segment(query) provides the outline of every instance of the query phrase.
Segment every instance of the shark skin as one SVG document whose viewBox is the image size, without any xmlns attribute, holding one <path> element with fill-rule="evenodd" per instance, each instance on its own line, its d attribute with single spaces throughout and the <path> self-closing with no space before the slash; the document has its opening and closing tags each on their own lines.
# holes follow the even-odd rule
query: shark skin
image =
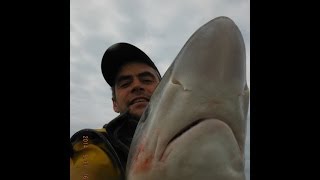
<svg viewBox="0 0 320 180">
<path fill-rule="evenodd" d="M 244 153 L 247 117 L 249 98 L 249 91 L 246 80 L 246 62 L 245 45 L 240 31 L 236 24 L 228 17 L 222 16 L 210 21 L 201 27 L 190 37 L 166 72 L 151 98 L 149 104 L 140 120 L 133 138 L 128 157 L 126 172 L 126 180 L 174 180 L 178 179 L 199 180 L 245 180 L 245 173 L 244 168 L 245 162 Z"/>
</svg>

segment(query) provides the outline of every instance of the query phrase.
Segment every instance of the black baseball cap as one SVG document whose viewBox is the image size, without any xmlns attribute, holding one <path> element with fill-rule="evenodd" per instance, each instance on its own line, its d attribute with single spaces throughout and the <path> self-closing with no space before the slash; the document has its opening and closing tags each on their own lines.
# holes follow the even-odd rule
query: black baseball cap
<svg viewBox="0 0 320 180">
<path fill-rule="evenodd" d="M 101 64 L 101 68 L 103 76 L 106 81 L 111 87 L 114 86 L 116 76 L 121 67 L 126 64 L 132 62 L 137 62 L 146 64 L 153 68 L 158 74 L 160 79 L 162 77 L 161 76 L 157 68 L 151 59 L 141 50 L 135 46 L 128 43 L 121 42 L 112 45 L 106 50 L 103 56 Z"/>
</svg>

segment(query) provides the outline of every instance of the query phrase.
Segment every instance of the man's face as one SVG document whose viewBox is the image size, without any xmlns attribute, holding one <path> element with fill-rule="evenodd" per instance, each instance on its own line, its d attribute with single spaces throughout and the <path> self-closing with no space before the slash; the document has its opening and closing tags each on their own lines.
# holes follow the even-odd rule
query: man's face
<svg viewBox="0 0 320 180">
<path fill-rule="evenodd" d="M 147 65 L 142 63 L 131 63 L 123 66 L 119 71 L 116 77 L 115 82 L 115 95 L 116 99 L 113 99 L 113 107 L 115 112 L 122 113 L 126 112 L 128 110 L 131 115 L 139 119 L 143 113 L 145 109 L 148 104 L 152 94 L 157 86 L 159 82 L 159 77 L 158 79 L 157 73 L 154 69 Z"/>
</svg>

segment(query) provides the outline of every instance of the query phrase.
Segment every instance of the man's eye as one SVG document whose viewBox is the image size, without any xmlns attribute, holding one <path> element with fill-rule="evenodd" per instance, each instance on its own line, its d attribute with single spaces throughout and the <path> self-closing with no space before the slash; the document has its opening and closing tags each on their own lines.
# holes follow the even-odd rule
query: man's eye
<svg viewBox="0 0 320 180">
<path fill-rule="evenodd" d="M 123 81 L 125 82 L 120 82 L 119 85 L 119 87 L 124 88 L 129 86 L 130 84 L 130 82 L 128 81 Z"/>
<path fill-rule="evenodd" d="M 143 82 L 146 83 L 152 83 L 154 81 L 150 79 L 144 79 Z"/>
<path fill-rule="evenodd" d="M 124 83 L 120 85 L 120 87 L 124 87 L 128 86 L 128 83 Z"/>
</svg>

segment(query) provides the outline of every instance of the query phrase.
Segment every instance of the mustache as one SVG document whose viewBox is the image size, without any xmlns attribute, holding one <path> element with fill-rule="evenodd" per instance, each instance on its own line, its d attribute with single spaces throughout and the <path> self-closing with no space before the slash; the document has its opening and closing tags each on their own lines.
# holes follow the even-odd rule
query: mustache
<svg viewBox="0 0 320 180">
<path fill-rule="evenodd" d="M 143 99 L 147 101 L 148 103 L 150 101 L 150 97 L 152 96 L 144 95 L 138 95 L 140 96 L 135 96 L 132 98 L 130 100 L 128 104 L 128 105 L 132 105 L 135 101 L 139 99 Z"/>
<path fill-rule="evenodd" d="M 151 97 L 152 96 L 144 91 L 138 90 L 134 92 L 132 97 L 129 99 L 129 103 L 128 104 L 129 106 L 133 104 L 137 99 L 143 99 L 147 101 L 148 102 L 150 101 Z"/>
</svg>

